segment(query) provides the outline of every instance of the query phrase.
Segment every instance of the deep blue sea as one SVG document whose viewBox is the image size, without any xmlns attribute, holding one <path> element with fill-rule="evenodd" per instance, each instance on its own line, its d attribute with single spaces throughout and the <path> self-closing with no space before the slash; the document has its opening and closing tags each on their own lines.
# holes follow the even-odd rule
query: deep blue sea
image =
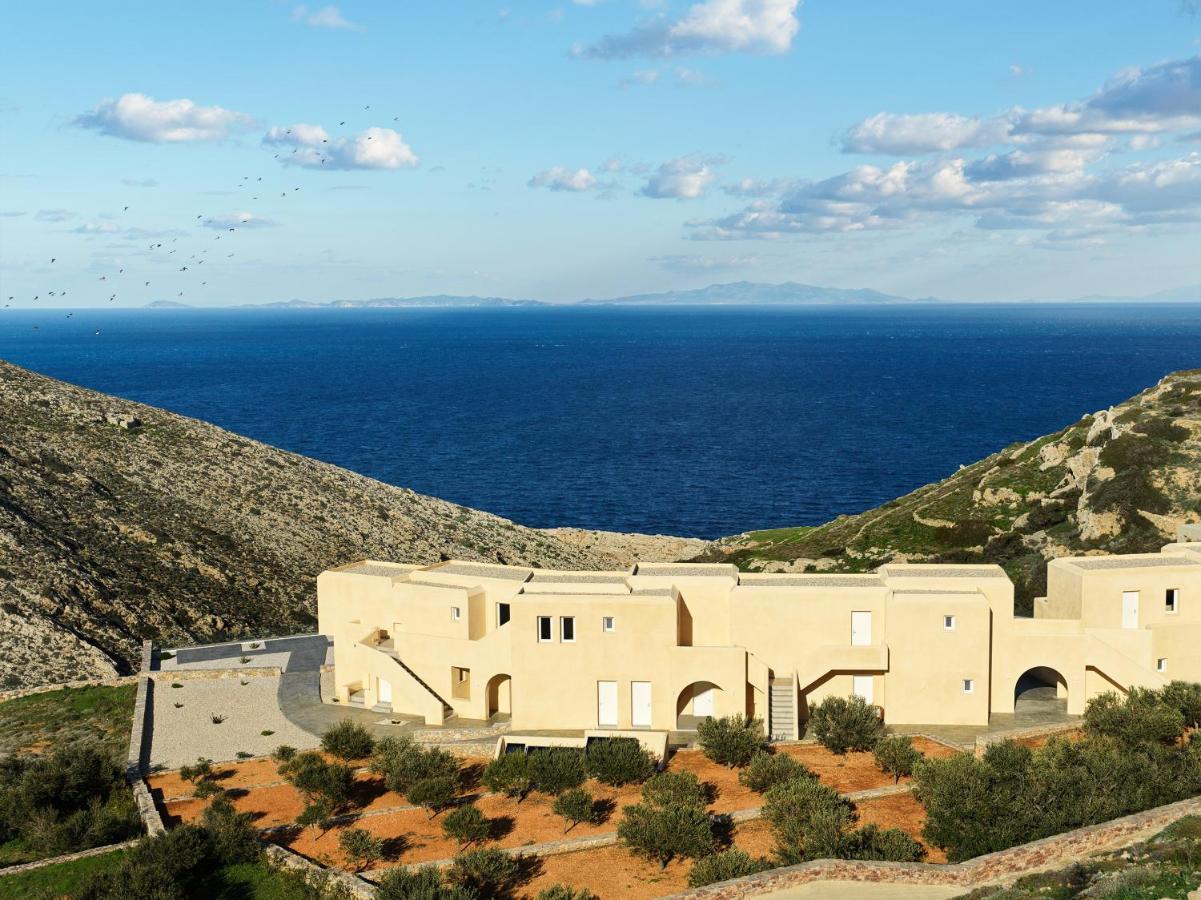
<svg viewBox="0 0 1201 900">
<path fill-rule="evenodd" d="M 0 357 L 51 376 L 210 421 L 242 434 L 389 482 L 539 526 L 567 525 L 712 537 L 763 527 L 820 522 L 840 513 L 857 513 L 940 477 L 1009 443 L 1054 430 L 1140 391 L 1174 369 L 1201 367 L 1201 306 L 1070 306 L 1016 305 L 766 309 L 240 310 L 158 310 L 2 311 Z"/>
</svg>

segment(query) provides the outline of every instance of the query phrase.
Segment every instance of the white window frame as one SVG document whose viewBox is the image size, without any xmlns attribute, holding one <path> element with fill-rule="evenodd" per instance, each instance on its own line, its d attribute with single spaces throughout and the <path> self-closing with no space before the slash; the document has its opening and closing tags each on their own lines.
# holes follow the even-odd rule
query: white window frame
<svg viewBox="0 0 1201 900">
<path fill-rule="evenodd" d="M 496 627 L 501 627 L 506 624 L 511 620 L 511 609 L 510 604 L 501 602 L 496 603 Z M 509 610 L 509 619 L 502 623 L 500 620 L 502 607 Z"/>
<path fill-rule="evenodd" d="M 613 633 L 615 630 L 615 616 L 602 616 L 602 633 Z"/>
<path fill-rule="evenodd" d="M 451 620 L 457 622 L 461 620 L 461 611 L 460 607 L 456 606 L 451 606 Z"/>
<path fill-rule="evenodd" d="M 952 631 L 956 630 L 956 616 L 952 614 L 943 614 L 943 626 L 945 631 Z"/>
<path fill-rule="evenodd" d="M 974 679 L 966 678 L 962 680 L 963 694 L 974 694 Z"/>
<path fill-rule="evenodd" d="M 576 639 L 575 616 L 560 616 L 560 642 L 567 643 L 574 643 Z M 565 637 L 567 629 L 565 627 L 570 622 L 571 638 Z"/>
<path fill-rule="evenodd" d="M 1168 588 L 1165 594 L 1165 614 L 1177 614 L 1179 607 L 1179 588 Z"/>
<path fill-rule="evenodd" d="M 539 643 L 549 643 L 554 641 L 554 620 L 553 616 L 540 616 L 537 617 L 537 638 Z M 548 636 L 544 638 L 542 626 L 543 621 L 547 623 L 547 628 Z"/>
<path fill-rule="evenodd" d="M 1160 673 L 1165 673 L 1168 669 L 1168 662 L 1167 658 L 1157 658 L 1156 671 Z"/>
</svg>

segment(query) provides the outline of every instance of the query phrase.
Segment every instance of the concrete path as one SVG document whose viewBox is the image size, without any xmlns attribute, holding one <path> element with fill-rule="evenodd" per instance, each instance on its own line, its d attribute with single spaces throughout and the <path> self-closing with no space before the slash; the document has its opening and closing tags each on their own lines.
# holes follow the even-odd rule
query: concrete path
<svg viewBox="0 0 1201 900">
<path fill-rule="evenodd" d="M 159 660 L 159 671 L 199 669 L 232 669 L 277 667 L 287 672 L 318 671 L 322 665 L 332 664 L 332 641 L 324 635 L 313 634 L 170 649 L 165 649 L 163 653 L 171 653 L 172 657 Z"/>
<path fill-rule="evenodd" d="M 851 881 L 818 881 L 761 895 L 764 900 L 853 900 L 940 900 L 964 895 L 964 888 L 953 886 L 917 884 L 891 884 Z"/>
</svg>

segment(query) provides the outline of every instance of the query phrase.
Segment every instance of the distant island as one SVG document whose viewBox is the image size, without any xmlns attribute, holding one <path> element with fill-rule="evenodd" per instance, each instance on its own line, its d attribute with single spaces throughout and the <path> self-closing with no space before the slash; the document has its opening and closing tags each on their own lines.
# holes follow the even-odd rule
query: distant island
<svg viewBox="0 0 1201 900">
<path fill-rule="evenodd" d="M 727 306 L 731 307 L 846 306 L 877 306 L 899 304 L 930 304 L 964 302 L 933 297 L 913 298 L 866 289 L 845 289 L 790 282 L 776 284 L 741 281 L 693 289 L 646 293 L 607 298 L 589 298 L 571 303 L 554 303 L 540 300 L 439 294 L 408 297 L 389 297 L 360 300 L 315 301 L 298 299 L 239 305 L 232 308 L 286 309 L 484 308 L 519 308 L 565 306 L 597 307 L 602 306 Z M 1201 302 L 1201 285 L 1192 285 L 1141 296 L 1090 296 L 1058 300 L 1027 299 L 1014 302 L 1043 303 Z M 171 300 L 156 300 L 146 305 L 148 309 L 184 309 L 201 308 Z"/>
</svg>

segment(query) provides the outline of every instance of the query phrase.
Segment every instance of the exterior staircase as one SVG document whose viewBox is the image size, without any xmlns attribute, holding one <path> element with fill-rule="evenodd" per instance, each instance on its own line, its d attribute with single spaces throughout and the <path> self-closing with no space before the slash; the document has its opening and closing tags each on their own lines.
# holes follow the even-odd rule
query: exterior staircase
<svg viewBox="0 0 1201 900">
<path fill-rule="evenodd" d="M 796 736 L 796 690 L 793 678 L 773 678 L 769 683 L 769 725 L 771 740 L 793 740 Z"/>
<path fill-rule="evenodd" d="M 393 648 L 381 644 L 380 649 L 389 656 L 407 673 L 409 677 L 440 702 L 442 706 L 444 722 L 452 718 L 455 714 L 454 708 L 439 695 L 411 669 L 402 661 L 398 653 Z"/>
</svg>

